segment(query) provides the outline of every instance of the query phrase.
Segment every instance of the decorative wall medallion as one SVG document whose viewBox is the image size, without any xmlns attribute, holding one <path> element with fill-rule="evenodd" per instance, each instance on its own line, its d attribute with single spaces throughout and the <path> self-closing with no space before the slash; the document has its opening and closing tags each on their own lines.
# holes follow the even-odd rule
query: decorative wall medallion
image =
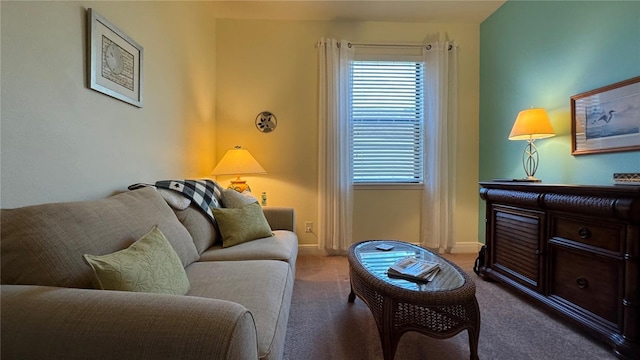
<svg viewBox="0 0 640 360">
<path fill-rule="evenodd" d="M 264 133 L 268 133 L 274 131 L 277 126 L 277 120 L 276 116 L 272 113 L 268 111 L 263 111 L 256 116 L 255 124 L 258 130 Z"/>
</svg>

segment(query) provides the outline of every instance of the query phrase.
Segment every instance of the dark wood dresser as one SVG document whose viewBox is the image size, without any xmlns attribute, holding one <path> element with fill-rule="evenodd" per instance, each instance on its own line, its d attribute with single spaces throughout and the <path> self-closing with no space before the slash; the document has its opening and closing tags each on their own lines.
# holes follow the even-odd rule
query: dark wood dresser
<svg viewBox="0 0 640 360">
<path fill-rule="evenodd" d="M 481 271 L 483 278 L 496 280 L 545 305 L 610 344 L 618 357 L 624 359 L 640 359 L 640 186 L 603 186 L 551 185 L 538 183 L 480 182 L 480 196 L 486 203 L 486 247 L 485 264 Z"/>
</svg>

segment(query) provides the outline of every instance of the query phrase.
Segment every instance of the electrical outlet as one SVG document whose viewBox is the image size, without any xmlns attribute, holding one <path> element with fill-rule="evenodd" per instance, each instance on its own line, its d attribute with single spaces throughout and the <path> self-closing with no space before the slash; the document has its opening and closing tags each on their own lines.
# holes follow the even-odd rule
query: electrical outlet
<svg viewBox="0 0 640 360">
<path fill-rule="evenodd" d="M 313 223 L 310 221 L 305 221 L 305 232 L 308 233 L 312 233 L 312 229 Z"/>
</svg>

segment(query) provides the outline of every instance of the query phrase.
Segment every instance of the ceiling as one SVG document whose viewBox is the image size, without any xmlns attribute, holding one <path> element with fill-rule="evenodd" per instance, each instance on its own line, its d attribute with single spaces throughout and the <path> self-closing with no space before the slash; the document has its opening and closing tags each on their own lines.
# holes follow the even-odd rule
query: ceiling
<svg viewBox="0 0 640 360">
<path fill-rule="evenodd" d="M 320 1 L 295 0 L 279 1 L 259 0 L 255 1 L 232 0 L 228 1 L 210 1 L 216 18 L 243 19 L 303 20 L 372 21 L 403 22 L 460 23 L 480 24 L 506 1 L 464 0 L 455 0 L 439 1 L 431 0 L 395 1 L 371 0 L 337 1 L 332 0 Z"/>
</svg>

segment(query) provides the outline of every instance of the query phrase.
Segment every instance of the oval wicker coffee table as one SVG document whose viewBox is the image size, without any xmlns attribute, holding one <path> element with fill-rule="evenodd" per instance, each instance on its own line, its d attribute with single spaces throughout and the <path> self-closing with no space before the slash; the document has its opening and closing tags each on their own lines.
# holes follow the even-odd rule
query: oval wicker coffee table
<svg viewBox="0 0 640 360">
<path fill-rule="evenodd" d="M 415 331 L 437 339 L 449 338 L 464 330 L 468 330 L 471 360 L 478 359 L 477 351 L 480 327 L 480 313 L 475 294 L 475 285 L 472 279 L 456 265 L 434 253 L 420 247 L 404 242 L 389 240 L 371 240 L 357 243 L 350 246 L 348 259 L 350 267 L 351 292 L 349 296 L 349 302 L 354 302 L 356 295 L 369 307 L 376 322 L 381 339 L 384 359 L 393 360 L 400 338 L 405 332 Z M 431 282 L 421 283 L 387 277 L 386 271 L 393 262 L 407 255 L 438 262 L 441 268 L 440 272 Z M 375 249 L 380 244 L 392 245 L 393 249 L 386 251 Z"/>
</svg>

